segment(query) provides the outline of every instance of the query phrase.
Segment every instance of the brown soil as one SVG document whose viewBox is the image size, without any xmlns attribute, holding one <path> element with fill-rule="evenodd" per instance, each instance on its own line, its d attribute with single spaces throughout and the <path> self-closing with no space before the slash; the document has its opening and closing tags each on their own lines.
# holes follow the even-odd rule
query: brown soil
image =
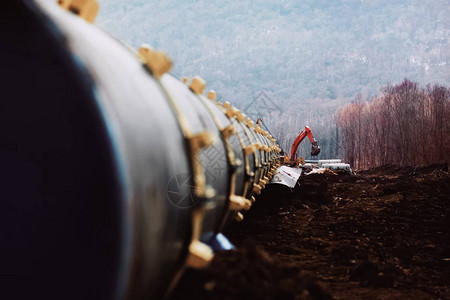
<svg viewBox="0 0 450 300">
<path fill-rule="evenodd" d="M 450 299 L 450 176 L 447 165 L 435 165 L 427 167 L 382 167 L 352 175 L 332 175 L 318 174 L 300 177 L 300 186 L 292 191 L 277 185 L 268 185 L 251 210 L 245 214 L 245 220 L 228 228 L 226 234 L 238 250 L 218 252 L 207 270 L 186 272 L 172 298 L 177 299 L 374 299 Z"/>
</svg>

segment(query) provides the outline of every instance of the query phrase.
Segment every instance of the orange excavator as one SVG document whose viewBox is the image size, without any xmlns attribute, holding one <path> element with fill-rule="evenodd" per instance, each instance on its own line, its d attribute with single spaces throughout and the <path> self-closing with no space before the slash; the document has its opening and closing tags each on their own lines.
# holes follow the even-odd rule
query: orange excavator
<svg viewBox="0 0 450 300">
<path fill-rule="evenodd" d="M 317 156 L 320 152 L 320 147 L 317 142 L 312 133 L 310 128 L 307 126 L 305 126 L 305 130 L 300 132 L 300 133 L 294 141 L 291 147 L 291 153 L 288 157 L 286 153 L 284 159 L 284 164 L 290 165 L 293 166 L 298 165 L 301 161 L 303 165 L 304 163 L 303 158 L 298 159 L 297 156 L 297 150 L 301 142 L 307 137 L 308 137 L 312 145 L 311 152 L 311 156 Z M 256 124 L 262 127 L 262 119 L 258 118 L 256 122 Z M 267 127 L 266 128 L 268 131 Z"/>
<path fill-rule="evenodd" d="M 311 151 L 311 155 L 314 156 L 318 155 L 320 152 L 320 148 L 311 131 L 309 127 L 305 125 L 305 130 L 300 133 L 292 144 L 290 157 L 286 156 L 285 155 L 284 162 L 284 163 L 289 164 L 296 163 L 297 161 L 297 151 L 298 147 L 303 140 L 307 137 L 308 137 L 312 145 Z"/>
</svg>

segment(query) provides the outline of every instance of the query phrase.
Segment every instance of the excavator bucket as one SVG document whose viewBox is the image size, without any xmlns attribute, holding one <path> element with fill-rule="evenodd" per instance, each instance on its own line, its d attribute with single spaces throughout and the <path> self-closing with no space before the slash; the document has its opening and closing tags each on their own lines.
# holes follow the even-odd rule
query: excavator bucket
<svg viewBox="0 0 450 300">
<path fill-rule="evenodd" d="M 320 152 L 320 146 L 316 145 L 312 145 L 311 151 L 311 155 L 313 156 L 317 156 Z"/>
</svg>

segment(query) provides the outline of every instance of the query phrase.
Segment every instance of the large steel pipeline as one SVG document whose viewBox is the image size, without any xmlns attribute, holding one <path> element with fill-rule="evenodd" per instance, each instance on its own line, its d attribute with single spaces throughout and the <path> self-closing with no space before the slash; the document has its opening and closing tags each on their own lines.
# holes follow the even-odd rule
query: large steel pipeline
<svg viewBox="0 0 450 300">
<path fill-rule="evenodd" d="M 214 91 L 203 96 L 205 84 L 201 78 L 180 81 L 169 73 L 171 62 L 164 54 L 145 45 L 135 51 L 92 25 L 98 7 L 95 1 L 81 0 L 59 1 L 59 6 L 54 3 L 21 0 L 2 3 L 4 26 L 1 33 L 2 99 L 0 105 L 1 239 L 0 267 L 2 286 L 1 294 L 10 298 L 38 297 L 53 298 L 125 298 L 129 299 L 158 298 L 168 294 L 186 267 L 204 267 L 211 261 L 215 248 L 220 248 L 221 230 L 232 220 L 242 218 L 241 210 L 247 210 L 272 176 L 279 163 L 279 148 L 274 139 L 229 103 L 216 103 Z"/>
</svg>

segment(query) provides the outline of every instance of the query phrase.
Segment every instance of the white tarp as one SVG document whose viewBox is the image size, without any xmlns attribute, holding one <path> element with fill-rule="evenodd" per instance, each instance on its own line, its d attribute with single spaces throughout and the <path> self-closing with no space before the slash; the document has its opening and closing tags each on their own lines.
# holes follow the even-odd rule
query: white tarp
<svg viewBox="0 0 450 300">
<path fill-rule="evenodd" d="M 270 182 L 272 184 L 281 184 L 287 186 L 291 188 L 294 188 L 302 172 L 302 169 L 285 166 L 280 166 L 275 172 L 275 173 Z"/>
</svg>

